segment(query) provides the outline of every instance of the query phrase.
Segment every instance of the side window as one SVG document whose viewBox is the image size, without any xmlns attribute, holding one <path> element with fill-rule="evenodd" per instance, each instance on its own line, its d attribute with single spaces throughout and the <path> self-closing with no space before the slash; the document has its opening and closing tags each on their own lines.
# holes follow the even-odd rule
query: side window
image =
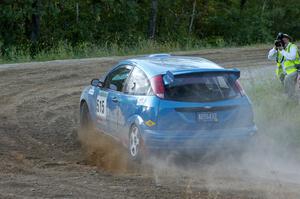
<svg viewBox="0 0 300 199">
<path fill-rule="evenodd" d="M 130 77 L 128 80 L 126 86 L 125 84 L 124 92 L 129 94 L 138 95 L 147 95 L 151 89 L 150 83 L 147 77 L 142 70 L 137 67 L 135 67 L 132 72 Z"/>
<path fill-rule="evenodd" d="M 129 75 L 132 68 L 132 66 L 129 66 L 125 65 L 127 66 L 122 66 L 114 70 L 110 73 L 108 75 L 105 80 L 104 84 L 104 88 L 107 88 L 118 91 L 122 91 L 124 84 L 126 80 Z"/>
</svg>

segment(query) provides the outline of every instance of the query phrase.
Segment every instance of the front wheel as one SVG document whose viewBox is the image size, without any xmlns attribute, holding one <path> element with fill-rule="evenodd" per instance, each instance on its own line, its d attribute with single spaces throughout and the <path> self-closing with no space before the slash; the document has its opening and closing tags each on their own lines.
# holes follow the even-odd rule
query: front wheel
<svg viewBox="0 0 300 199">
<path fill-rule="evenodd" d="M 141 161 L 144 155 L 143 142 L 140 132 L 139 128 L 135 125 L 133 125 L 130 130 L 129 137 L 129 155 L 132 160 L 137 161 Z"/>
<path fill-rule="evenodd" d="M 82 130 L 86 130 L 91 128 L 92 124 L 91 118 L 90 117 L 89 110 L 87 104 L 88 103 L 84 103 L 81 108 L 80 111 L 80 129 Z"/>
<path fill-rule="evenodd" d="M 83 103 L 80 109 L 80 128 L 79 128 L 77 133 L 78 139 L 82 146 L 88 146 L 89 144 L 89 139 L 93 138 L 95 129 L 92 121 L 87 103 Z"/>
</svg>

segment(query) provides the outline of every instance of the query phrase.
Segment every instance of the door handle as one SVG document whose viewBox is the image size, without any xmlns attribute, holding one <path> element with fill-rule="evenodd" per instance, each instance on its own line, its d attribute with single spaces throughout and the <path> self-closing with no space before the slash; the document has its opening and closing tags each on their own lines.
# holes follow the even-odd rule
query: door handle
<svg viewBox="0 0 300 199">
<path fill-rule="evenodd" d="M 116 98 L 118 97 L 114 97 L 113 96 L 112 101 L 116 103 L 120 101 Z"/>
</svg>

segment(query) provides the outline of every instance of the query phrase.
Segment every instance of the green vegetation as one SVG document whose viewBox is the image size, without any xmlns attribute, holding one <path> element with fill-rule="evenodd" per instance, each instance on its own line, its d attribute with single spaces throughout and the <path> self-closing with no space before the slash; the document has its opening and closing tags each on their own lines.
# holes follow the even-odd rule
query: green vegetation
<svg viewBox="0 0 300 199">
<path fill-rule="evenodd" d="M 133 46 L 128 46 L 115 44 L 100 46 L 90 43 L 81 43 L 76 46 L 73 46 L 67 43 L 60 42 L 57 47 L 53 48 L 49 50 L 42 50 L 35 55 L 34 60 L 37 61 L 42 61 L 58 59 L 63 59 L 84 58 L 93 57 L 116 56 L 120 56 L 141 54 L 145 54 L 165 52 L 185 51 L 190 50 L 197 50 L 206 48 L 211 48 L 231 46 L 230 44 L 226 45 L 222 43 L 209 43 L 204 41 L 187 42 L 184 46 L 176 42 L 158 42 L 151 40 L 140 40 Z M 0 63 L 7 63 L 22 62 L 33 61 L 28 51 L 15 48 L 11 48 L 6 58 L 0 56 Z"/>
<path fill-rule="evenodd" d="M 245 82 L 245 89 L 252 101 L 255 114 L 255 121 L 258 127 L 260 134 L 267 137 L 271 141 L 278 143 L 283 147 L 295 147 L 299 146 L 300 140 L 300 106 L 297 102 L 290 99 L 283 93 L 283 87 L 278 80 L 268 80 Z"/>
<path fill-rule="evenodd" d="M 300 0 L 291 0 L 287 3 L 283 1 L 271 0 L 228 0 L 224 1 L 212 0 L 100 0 L 70 0 L 66 1 L 60 0 L 49 1 L 35 0 L 1 0 L 0 5 L 0 62 L 8 62 L 88 57 L 96 56 L 117 55 L 196 49 L 212 46 L 227 46 L 246 45 L 258 43 L 272 42 L 278 31 L 287 32 L 296 39 L 300 39 Z"/>
</svg>

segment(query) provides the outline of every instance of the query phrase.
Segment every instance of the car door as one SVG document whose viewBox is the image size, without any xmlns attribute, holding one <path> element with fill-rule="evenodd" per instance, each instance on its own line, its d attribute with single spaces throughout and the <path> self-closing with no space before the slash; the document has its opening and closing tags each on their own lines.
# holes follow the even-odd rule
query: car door
<svg viewBox="0 0 300 199">
<path fill-rule="evenodd" d="M 103 119 L 104 118 L 105 118 L 106 124 L 106 132 L 112 135 L 115 135 L 116 131 L 117 131 L 118 119 L 120 107 L 120 102 L 119 100 L 126 80 L 129 75 L 132 68 L 132 66 L 126 65 L 122 65 L 120 66 L 119 66 L 114 69 L 106 76 L 103 88 L 99 93 L 97 99 L 99 110 L 99 115 L 101 115 Z"/>
<path fill-rule="evenodd" d="M 108 93 L 104 88 L 100 87 L 93 87 L 93 89 L 91 93 L 93 93 L 93 107 L 94 113 L 96 120 L 96 126 L 100 131 L 107 132 L 106 112 L 107 108 L 106 109 L 107 103 L 107 97 Z"/>
<path fill-rule="evenodd" d="M 118 121 L 118 130 L 119 136 L 124 143 L 126 143 L 128 137 L 129 127 L 127 123 L 130 118 L 136 115 L 142 116 L 141 113 L 144 112 L 149 118 L 152 114 L 148 111 L 146 113 L 145 109 L 149 96 L 151 89 L 150 83 L 147 77 L 143 71 L 135 66 L 130 75 L 130 76 L 126 82 L 123 92 L 119 99 L 120 103 L 120 109 Z M 148 106 L 147 110 L 151 110 Z"/>
</svg>

